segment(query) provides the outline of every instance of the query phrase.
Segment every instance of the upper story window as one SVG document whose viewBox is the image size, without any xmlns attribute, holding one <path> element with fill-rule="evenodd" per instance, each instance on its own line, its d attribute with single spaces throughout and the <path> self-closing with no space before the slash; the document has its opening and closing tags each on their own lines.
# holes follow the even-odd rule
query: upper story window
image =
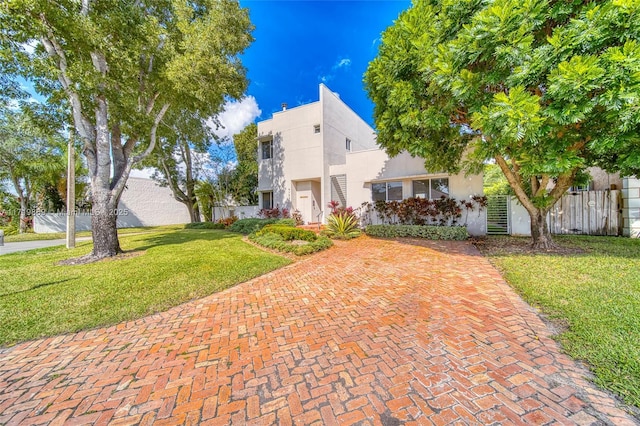
<svg viewBox="0 0 640 426">
<path fill-rule="evenodd" d="M 351 152 L 351 150 L 352 144 L 350 139 L 348 138 L 346 138 L 346 150 L 347 152 Z"/>
<path fill-rule="evenodd" d="M 448 178 L 433 178 L 435 179 L 413 180 L 413 196 L 417 198 L 422 198 L 435 199 L 443 197 L 449 197 L 449 182 Z"/>
<path fill-rule="evenodd" d="M 318 124 L 314 125 L 314 133 L 320 133 L 320 126 L 321 125 Z"/>
<path fill-rule="evenodd" d="M 372 199 L 375 203 L 375 201 L 398 201 L 403 199 L 402 185 L 402 181 L 391 181 L 393 182 L 373 183 L 372 186 Z"/>
<path fill-rule="evenodd" d="M 264 141 L 260 143 L 261 157 L 262 160 L 271 159 L 273 156 L 273 143 L 270 139 L 269 141 Z"/>
</svg>

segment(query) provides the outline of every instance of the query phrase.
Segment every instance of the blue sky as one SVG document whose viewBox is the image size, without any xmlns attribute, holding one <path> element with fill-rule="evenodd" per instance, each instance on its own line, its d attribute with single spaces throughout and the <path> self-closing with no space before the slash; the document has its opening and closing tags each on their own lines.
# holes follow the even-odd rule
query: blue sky
<svg viewBox="0 0 640 426">
<path fill-rule="evenodd" d="M 376 56 L 381 33 L 398 17 L 399 13 L 411 6 L 410 0 L 385 1 L 366 0 L 304 1 L 240 0 L 242 6 L 249 9 L 251 19 L 256 28 L 253 34 L 255 40 L 242 57 L 244 65 L 248 68 L 249 86 L 246 99 L 240 104 L 231 104 L 222 119 L 231 135 L 241 125 L 254 120 L 269 119 L 274 112 L 280 111 L 283 102 L 292 107 L 318 100 L 318 86 L 322 81 L 367 122 L 373 125 L 373 105 L 367 97 L 362 80 L 369 62 Z"/>
</svg>

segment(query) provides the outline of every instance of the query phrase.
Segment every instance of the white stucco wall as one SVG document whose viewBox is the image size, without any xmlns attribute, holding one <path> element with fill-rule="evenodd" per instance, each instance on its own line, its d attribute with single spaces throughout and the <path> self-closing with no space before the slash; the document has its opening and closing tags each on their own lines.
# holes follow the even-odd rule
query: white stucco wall
<svg viewBox="0 0 640 426">
<path fill-rule="evenodd" d="M 466 200 L 475 195 L 483 195 L 483 186 L 482 175 L 473 175 L 467 176 L 463 174 L 451 175 L 440 173 L 427 173 L 422 159 L 412 157 L 405 152 L 393 158 L 389 158 L 383 150 L 376 149 L 347 154 L 345 167 L 347 176 L 347 204 L 355 208 L 360 207 L 362 202 L 372 202 L 371 181 L 403 181 L 403 198 L 409 198 L 413 196 L 412 180 L 427 178 L 449 177 L 449 184 L 450 196 L 458 200 Z M 486 210 L 469 212 L 466 218 L 468 231 L 473 235 L 486 235 Z M 341 170 L 332 167 L 332 172 Z M 461 220 L 465 220 L 464 212 Z"/>
<path fill-rule="evenodd" d="M 323 128 L 323 164 L 321 209 L 325 220 L 329 214 L 328 204 L 331 200 L 331 183 L 330 176 L 336 174 L 332 172 L 331 167 L 346 164 L 346 157 L 348 153 L 346 145 L 346 138 L 351 139 L 351 152 L 355 152 L 377 148 L 375 141 L 375 131 L 344 102 L 339 96 L 324 85 L 320 83 L 320 102 L 322 106 Z"/>
<path fill-rule="evenodd" d="M 154 226 L 189 223 L 191 218 L 185 205 L 175 200 L 169 188 L 161 187 L 152 179 L 130 177 L 124 190 L 118 208 L 118 219 L 117 226 L 121 228 L 147 226 Z M 48 214 L 34 216 L 34 232 L 39 233 L 66 232 L 66 214 Z M 79 214 L 76 218 L 76 230 L 90 230 L 90 214 Z"/>
<path fill-rule="evenodd" d="M 215 207 L 214 212 L 215 220 L 218 220 L 222 218 L 227 218 L 234 215 L 240 219 L 251 218 L 258 217 L 258 213 L 260 210 L 260 206 L 230 206 L 226 207 Z"/>
<path fill-rule="evenodd" d="M 259 151 L 259 160 L 258 191 L 274 191 L 274 206 L 284 207 L 290 209 L 294 208 L 294 196 L 291 181 L 313 179 L 320 179 L 322 174 L 322 124 L 321 107 L 319 101 L 309 104 L 274 113 L 272 119 L 262 121 L 257 124 L 259 140 L 271 134 L 273 141 L 273 155 L 271 159 L 263 160 Z M 314 125 L 321 125 L 320 133 L 314 133 Z"/>
</svg>

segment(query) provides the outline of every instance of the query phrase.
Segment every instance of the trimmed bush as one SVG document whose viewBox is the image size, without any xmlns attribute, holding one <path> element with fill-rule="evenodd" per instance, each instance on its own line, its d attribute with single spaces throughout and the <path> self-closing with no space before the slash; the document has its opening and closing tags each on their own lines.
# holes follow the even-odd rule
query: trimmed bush
<svg viewBox="0 0 640 426">
<path fill-rule="evenodd" d="M 225 225 L 221 223 L 207 222 L 198 222 L 194 223 L 189 223 L 185 225 L 185 229 L 207 229 L 218 230 L 225 229 Z"/>
<path fill-rule="evenodd" d="M 306 242 L 303 244 L 296 244 L 285 240 L 282 235 L 271 232 L 265 232 L 260 235 L 257 233 L 250 234 L 248 238 L 255 243 L 264 247 L 284 252 L 292 253 L 299 256 L 314 253 L 331 247 L 333 243 L 329 238 L 322 236 L 316 236 L 315 241 Z"/>
<path fill-rule="evenodd" d="M 259 237 L 268 233 L 272 233 L 280 235 L 284 241 L 300 240 L 309 242 L 317 240 L 317 235 L 311 231 L 284 225 L 278 224 L 274 224 L 270 225 L 264 226 L 261 230 L 256 232 Z"/>
<path fill-rule="evenodd" d="M 269 224 L 273 224 L 278 222 L 278 219 L 268 219 L 250 218 L 238 220 L 229 227 L 229 231 L 240 233 L 246 235 L 250 234 L 257 231 L 261 229 L 265 226 Z"/>
<path fill-rule="evenodd" d="M 229 231 L 239 233 L 246 235 L 256 232 L 262 229 L 265 225 L 276 224 L 286 226 L 294 227 L 296 222 L 292 219 L 277 219 L 273 218 L 269 219 L 251 218 L 243 219 L 234 222 L 228 229 Z"/>
<path fill-rule="evenodd" d="M 411 237 L 424 238 L 434 240 L 465 240 L 470 237 L 466 228 L 461 226 L 441 226 L 419 225 L 368 225 L 365 230 L 366 234 L 371 236 L 392 238 L 401 237 Z"/>
</svg>

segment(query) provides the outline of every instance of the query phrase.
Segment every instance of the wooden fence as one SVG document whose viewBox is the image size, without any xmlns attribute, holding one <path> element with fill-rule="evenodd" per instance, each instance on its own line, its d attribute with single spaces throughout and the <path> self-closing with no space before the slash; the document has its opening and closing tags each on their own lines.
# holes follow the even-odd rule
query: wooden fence
<svg viewBox="0 0 640 426">
<path fill-rule="evenodd" d="M 619 190 L 605 190 L 603 191 L 582 191 L 569 193 L 561 198 L 550 211 L 549 222 L 551 233 L 556 234 L 620 235 L 620 199 L 621 195 Z"/>
</svg>

